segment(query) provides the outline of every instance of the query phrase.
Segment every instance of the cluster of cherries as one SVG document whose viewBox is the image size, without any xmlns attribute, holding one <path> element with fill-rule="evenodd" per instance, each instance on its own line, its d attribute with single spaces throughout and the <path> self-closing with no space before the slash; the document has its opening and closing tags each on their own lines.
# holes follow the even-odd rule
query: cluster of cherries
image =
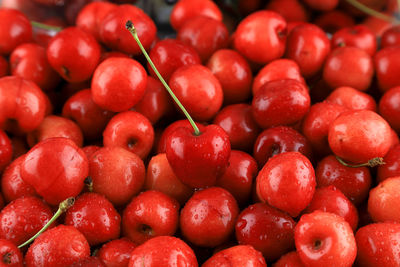
<svg viewBox="0 0 400 267">
<path fill-rule="evenodd" d="M 394 15 L 400 8 L 395 0 L 244 0 L 231 7 L 223 1 L 199 0 L 181 0 L 174 4 L 170 17 L 171 26 L 176 32 L 176 38 L 158 39 L 156 22 L 132 1 L 52 0 L 3 0 L 0 9 L 0 165 L 1 184 L 0 205 L 0 266 L 105 266 L 109 267 L 218 266 L 290 266 L 391 267 L 400 266 L 400 29 Z"/>
</svg>

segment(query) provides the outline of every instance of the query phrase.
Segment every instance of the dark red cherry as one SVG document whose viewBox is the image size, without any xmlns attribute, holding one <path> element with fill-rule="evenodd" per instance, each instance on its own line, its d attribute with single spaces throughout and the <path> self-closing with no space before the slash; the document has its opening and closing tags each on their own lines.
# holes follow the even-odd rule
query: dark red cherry
<svg viewBox="0 0 400 267">
<path fill-rule="evenodd" d="M 2 172 L 10 162 L 12 158 L 13 154 L 13 150 L 11 141 L 8 136 L 4 131 L 0 129 L 0 173 L 2 173 Z"/>
<path fill-rule="evenodd" d="M 102 262 L 108 267 L 113 267 L 128 266 L 129 261 L 131 253 L 136 246 L 133 242 L 129 241 L 129 239 L 125 238 L 117 239 L 108 242 L 103 245 L 98 251 L 97 255 Z"/>
<path fill-rule="evenodd" d="M 5 239 L 1 239 L 0 242 L 0 263 L 2 266 L 15 267 L 23 267 L 24 265 L 23 256 L 21 252 L 17 247 L 16 245 L 9 241 Z"/>
</svg>

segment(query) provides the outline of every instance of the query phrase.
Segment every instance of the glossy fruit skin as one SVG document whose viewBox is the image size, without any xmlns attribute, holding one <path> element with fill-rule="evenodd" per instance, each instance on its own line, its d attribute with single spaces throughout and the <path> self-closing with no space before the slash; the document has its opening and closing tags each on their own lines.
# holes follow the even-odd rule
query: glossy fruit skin
<svg viewBox="0 0 400 267">
<path fill-rule="evenodd" d="M 105 196 L 95 193 L 86 193 L 79 196 L 72 207 L 67 210 L 64 221 L 64 225 L 69 225 L 74 227 L 84 235 L 90 246 L 94 246 L 119 237 L 120 231 L 121 217 L 112 204 Z"/>
<path fill-rule="evenodd" d="M 365 51 L 355 47 L 345 46 L 347 47 L 338 47 L 331 52 L 327 58 L 323 70 L 323 78 L 331 88 L 335 88 L 343 86 L 349 86 L 361 91 L 364 91 L 368 89 L 371 83 L 373 77 L 374 71 L 373 61 L 370 55 Z"/>
<path fill-rule="evenodd" d="M 351 267 L 357 255 L 357 250 L 355 238 L 352 230 L 348 223 L 341 217 L 333 213 L 318 211 L 314 211 L 313 213 L 303 215 L 295 228 L 295 241 L 297 252 L 301 260 L 307 266 L 332 266 L 339 265 L 344 267 L 346 266 Z"/>
<path fill-rule="evenodd" d="M 374 63 L 376 74 L 377 79 L 379 87 L 382 92 L 385 92 L 392 88 L 400 85 L 400 80 L 398 76 L 394 70 L 400 68 L 400 48 L 396 46 L 384 48 L 380 50 L 375 54 L 374 59 Z"/>
<path fill-rule="evenodd" d="M 345 160 L 355 163 L 362 163 L 367 161 L 376 157 L 384 157 L 390 148 L 391 144 L 391 129 L 388 123 L 383 118 L 373 111 L 365 110 L 359 110 L 357 111 L 351 111 L 343 113 L 334 120 L 329 128 L 328 139 L 329 145 L 334 154 Z"/>
<path fill-rule="evenodd" d="M 93 192 L 105 195 L 114 205 L 121 206 L 129 202 L 133 196 L 140 192 L 144 182 L 145 176 L 145 167 L 143 162 L 137 155 L 119 147 L 103 147 L 92 154 L 89 160 L 90 169 L 89 174 L 93 181 Z"/>
<path fill-rule="evenodd" d="M 219 20 L 214 19 L 207 16 L 197 16 L 186 20 L 179 29 L 177 35 L 177 39 L 181 41 L 186 44 L 190 45 L 195 48 L 199 55 L 203 63 L 206 63 L 207 61 L 216 50 L 222 49 L 227 47 L 229 42 L 229 32 L 227 28 L 224 23 Z"/>
<path fill-rule="evenodd" d="M 77 92 L 69 98 L 64 104 L 62 111 L 62 116 L 70 119 L 74 121 L 78 125 L 81 130 L 85 140 L 89 141 L 99 139 L 102 135 L 103 131 L 107 124 L 114 114 L 113 112 L 105 110 L 101 108 L 95 104 L 92 98 L 92 94 L 90 89 L 84 89 Z"/>
<path fill-rule="evenodd" d="M 293 217 L 296 217 L 301 211 L 305 209 L 312 199 L 316 185 L 314 169 L 310 162 L 305 156 L 298 152 L 285 152 L 272 157 L 264 166 L 259 173 L 256 179 L 257 192 L 260 198 L 272 206 L 288 213 Z"/>
<path fill-rule="evenodd" d="M 384 48 L 391 46 L 395 46 L 400 45 L 400 27 L 396 25 L 394 25 L 388 29 L 382 34 L 381 41 L 381 47 Z"/>
<path fill-rule="evenodd" d="M 25 256 L 26 266 L 41 266 L 46 267 L 55 266 L 68 266 L 80 260 L 90 256 L 90 247 L 84 236 L 78 230 L 71 226 L 60 225 L 56 227 L 46 231 L 37 238 L 29 248 Z"/>
<path fill-rule="evenodd" d="M 18 45 L 31 41 L 32 37 L 32 27 L 29 20 L 21 11 L 14 9 L 5 8 L 1 8 L 0 13 L 0 19 L 3 23 L 1 27 L 0 34 L 0 54 L 7 55 L 11 53 Z"/>
<path fill-rule="evenodd" d="M 115 112 L 120 112 L 125 111 L 133 107 L 143 96 L 146 88 L 147 80 L 147 75 L 145 70 L 140 63 L 133 59 L 117 57 L 112 57 L 103 61 L 96 69 L 93 75 L 91 87 L 93 101 L 100 107 L 107 110 Z"/>
<path fill-rule="evenodd" d="M 167 38 L 159 41 L 150 49 L 149 55 L 154 64 L 161 75 L 164 79 L 168 82 L 171 76 L 175 70 L 182 66 L 197 64 L 201 64 L 201 60 L 199 55 L 195 49 L 191 46 L 179 40 L 175 39 L 171 39 Z M 147 68 L 151 76 L 158 79 L 154 71 L 148 63 Z"/>
<path fill-rule="evenodd" d="M 183 0 L 177 2 L 171 12 L 170 19 L 170 24 L 177 32 L 181 26 L 188 20 L 193 17 L 200 15 L 206 16 L 217 20 L 222 21 L 223 16 L 221 11 L 217 5 L 213 1 L 207 0 Z"/>
<path fill-rule="evenodd" d="M 10 70 L 11 74 L 15 76 L 19 76 L 28 80 L 35 82 L 42 90 L 47 91 L 55 88 L 60 81 L 60 77 L 50 65 L 47 59 L 46 49 L 38 44 L 30 43 L 25 43 L 20 45 L 14 49 L 10 56 Z"/>
<path fill-rule="evenodd" d="M 253 118 L 252 113 L 252 109 L 250 105 L 243 103 L 228 105 L 221 109 L 215 117 L 213 123 L 219 126 L 228 134 L 232 150 L 233 149 L 247 151 L 251 151 L 258 135 L 260 131 L 259 127 Z"/>
<path fill-rule="evenodd" d="M 400 260 L 397 252 L 400 248 L 400 224 L 388 222 L 386 223 L 378 223 L 372 224 L 359 228 L 355 236 L 357 244 L 358 253 L 357 254 L 356 265 L 359 266 L 371 267 L 376 266 L 385 267 L 396 266 L 400 264 Z"/>
<path fill-rule="evenodd" d="M 45 115 L 46 109 L 46 96 L 37 85 L 30 81 L 16 76 L 7 76 L 0 79 L 0 105 L 2 108 L 0 111 L 0 127 L 4 127 L 8 119 L 14 119 L 18 122 L 18 126 L 22 131 L 26 132 L 34 130 L 35 128 L 39 126 Z"/>
<path fill-rule="evenodd" d="M 400 205 L 399 198 L 400 176 L 395 176 L 384 180 L 378 184 L 378 186 L 370 190 L 368 202 L 368 212 L 375 223 L 376 222 L 383 222 L 387 221 L 394 222 L 400 222 L 399 209 Z"/>
<path fill-rule="evenodd" d="M 234 50 L 228 49 L 219 49 L 212 54 L 206 65 L 217 78 L 220 82 L 223 90 L 224 99 L 224 103 L 227 104 L 239 103 L 249 99 L 251 92 L 251 86 L 253 79 L 253 75 L 249 64 L 244 57 Z"/>
<path fill-rule="evenodd" d="M 388 178 L 396 176 L 400 176 L 400 145 L 398 144 L 394 146 L 387 152 L 387 153 L 384 158 L 385 165 L 378 166 L 377 177 L 377 182 L 379 183 L 383 181 Z"/>
<path fill-rule="evenodd" d="M 295 251 L 294 251 L 287 253 L 280 258 L 279 260 L 274 263 L 273 267 L 305 267 L 298 255 L 299 254 Z"/>
<path fill-rule="evenodd" d="M 302 83 L 295 80 L 287 79 L 285 80 L 278 80 L 265 83 L 255 95 L 252 101 L 253 116 L 258 125 L 264 129 L 272 126 L 283 125 L 289 125 L 294 124 L 302 119 L 308 111 L 310 106 L 310 98 L 307 87 Z"/>
<path fill-rule="evenodd" d="M 294 27 L 288 36 L 286 50 L 286 57 L 295 61 L 299 66 L 302 75 L 307 78 L 311 77 L 320 71 L 331 49 L 330 41 L 323 30 L 314 24 L 305 23 L 298 26 Z"/>
<path fill-rule="evenodd" d="M 33 147 L 26 155 L 21 165 L 21 176 L 24 181 L 33 186 L 38 194 L 43 197 L 46 202 L 52 205 L 56 205 L 67 198 L 78 195 L 82 190 L 84 185 L 83 181 L 88 176 L 89 170 L 88 161 L 84 153 L 72 140 L 61 137 L 47 139 L 42 141 Z"/>
<path fill-rule="evenodd" d="M 230 149 L 229 137 L 221 127 L 212 124 L 200 129 L 201 134 L 197 136 L 193 133 L 193 129 L 185 128 L 178 128 L 169 135 L 166 145 L 166 154 L 168 161 L 176 175 L 183 183 L 192 188 L 202 188 L 214 185 L 218 177 L 222 176 L 228 165 L 231 148 Z"/>
<path fill-rule="evenodd" d="M 262 168 L 269 159 L 274 156 L 281 153 L 293 151 L 299 152 L 306 156 L 306 157 L 311 158 L 312 152 L 311 147 L 308 141 L 302 134 L 290 127 L 286 126 L 275 126 L 277 127 L 272 127 L 265 130 L 259 134 L 254 145 L 253 155 L 257 162 L 259 167 Z"/>
<path fill-rule="evenodd" d="M 400 132 L 400 104 L 399 106 L 400 100 L 400 87 L 394 87 L 384 93 L 379 102 L 379 113 L 390 125 L 396 132 Z"/>
<path fill-rule="evenodd" d="M 38 232 L 51 218 L 53 214 L 49 206 L 37 197 L 31 196 L 27 196 L 16 199 L 3 208 L 0 214 L 0 238 L 9 240 L 16 245 L 22 244 Z"/>
<path fill-rule="evenodd" d="M 355 26 L 343 28 L 335 33 L 332 37 L 331 44 L 332 42 L 332 48 L 343 46 L 353 46 L 362 49 L 367 52 L 370 56 L 374 55 L 377 49 L 377 43 L 376 38 L 372 31 L 366 26 L 361 24 Z"/>
<path fill-rule="evenodd" d="M 286 22 L 282 16 L 272 11 L 263 10 L 255 12 L 243 19 L 239 24 L 236 30 L 233 41 L 233 45 L 235 49 L 249 60 L 256 63 L 265 64 L 275 59 L 279 58 L 284 54 L 286 37 Z"/>
<path fill-rule="evenodd" d="M 283 254 L 291 250 L 294 246 L 294 234 L 295 222 L 290 216 L 264 203 L 256 203 L 245 208 L 240 214 L 236 222 L 235 230 L 236 237 L 239 243 L 243 245 L 250 245 L 262 253 L 267 261 L 273 261 L 280 257 Z"/>
<path fill-rule="evenodd" d="M 194 120 L 203 121 L 208 121 L 214 117 L 222 106 L 223 98 L 223 91 L 220 83 L 210 70 L 202 65 L 197 64 L 195 65 L 183 66 L 176 70 L 172 75 L 169 81 L 169 85 L 176 96 L 191 115 Z"/>
<path fill-rule="evenodd" d="M 316 178 L 318 187 L 323 187 L 331 185 L 335 186 L 338 189 L 350 200 L 356 205 L 360 204 L 367 198 L 369 190 L 371 186 L 372 182 L 370 171 L 367 167 L 361 167 L 355 168 L 347 167 L 342 164 L 338 161 L 334 155 L 329 155 L 319 161 L 315 170 L 316 174 Z"/>
<path fill-rule="evenodd" d="M 100 58 L 100 46 L 92 35 L 76 27 L 69 27 L 59 32 L 49 43 L 47 49 L 47 58 L 50 64 L 60 75 L 62 77 L 69 82 L 81 82 L 89 79 L 97 66 Z"/>
<path fill-rule="evenodd" d="M 232 247 L 225 249 L 216 253 L 205 262 L 203 263 L 202 267 L 212 267 L 216 266 L 225 267 L 231 266 L 232 267 L 248 266 L 257 267 L 266 267 L 267 265 L 261 253 L 249 245 L 237 245 Z"/>
<path fill-rule="evenodd" d="M 156 237 L 149 240 L 143 244 L 135 248 L 132 252 L 128 267 L 144 266 L 148 267 L 171 266 L 175 266 L 198 267 L 196 256 L 193 251 L 185 242 L 180 239 L 175 237 L 165 236 L 159 236 L 161 237 Z"/>
<path fill-rule="evenodd" d="M 108 242 L 102 246 L 99 250 L 97 255 L 102 262 L 108 267 L 113 267 L 128 266 L 129 261 L 131 253 L 136 246 L 133 242 L 129 241 L 129 239 L 125 238 L 117 239 Z"/>
<path fill-rule="evenodd" d="M 24 265 L 23 256 L 20 250 L 18 249 L 16 245 L 9 241 L 1 238 L 0 243 L 0 256 L 2 260 L 2 262 L 0 262 L 1 266 L 18 267 L 23 267 Z"/>
<path fill-rule="evenodd" d="M 219 245 L 226 241 L 233 232 L 234 230 L 236 219 L 239 213 L 239 209 L 235 198 L 225 189 L 218 187 L 211 187 L 197 192 L 187 201 L 180 214 L 180 221 L 179 223 L 181 231 L 184 237 L 192 243 L 198 246 L 205 247 L 214 247 Z"/>
<path fill-rule="evenodd" d="M 155 24 L 149 16 L 139 8 L 132 5 L 124 4 L 116 7 L 108 12 L 99 25 L 100 29 L 100 40 L 109 48 L 128 54 L 139 55 L 141 52 L 139 46 L 134 41 L 129 31 L 126 30 L 125 25 L 128 20 L 131 20 L 135 26 L 139 38 L 146 50 L 148 50 L 155 39 L 157 29 Z"/>
<path fill-rule="evenodd" d="M 8 136 L 4 131 L 0 129 L 0 174 L 5 169 L 10 162 L 12 158 L 13 154 L 13 149 L 11 141 Z"/>
<path fill-rule="evenodd" d="M 126 111 L 117 114 L 109 121 L 103 132 L 103 143 L 105 147 L 121 147 L 137 155 L 142 159 L 145 159 L 150 152 L 154 141 L 154 130 L 150 121 L 140 113 L 133 111 Z"/>
<path fill-rule="evenodd" d="M 142 244 L 148 240 L 157 236 L 173 236 L 178 228 L 179 209 L 179 205 L 176 200 L 161 192 L 150 190 L 151 191 L 146 191 L 140 194 L 131 201 L 126 207 L 122 216 L 122 223 L 123 235 L 129 238 L 133 242 L 138 245 Z"/>
<path fill-rule="evenodd" d="M 377 105 L 374 98 L 370 95 L 366 93 L 360 91 L 351 87 L 343 86 L 344 87 L 339 87 L 334 90 L 325 100 L 328 102 L 333 103 L 347 107 L 348 109 L 359 110 L 365 109 L 366 110 L 377 111 Z"/>
</svg>

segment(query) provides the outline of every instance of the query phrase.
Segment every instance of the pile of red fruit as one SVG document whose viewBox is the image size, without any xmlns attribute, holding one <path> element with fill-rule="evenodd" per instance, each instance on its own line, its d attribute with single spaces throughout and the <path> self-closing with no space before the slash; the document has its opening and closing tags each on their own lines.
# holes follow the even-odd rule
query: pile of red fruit
<svg viewBox="0 0 400 267">
<path fill-rule="evenodd" d="M 175 266 L 228 266 L 232 267 L 291 266 L 359 266 L 400 267 L 400 44 L 399 8 L 397 0 L 238 0 L 232 6 L 232 1 L 181 0 L 171 4 L 170 25 L 176 34 L 174 38 L 158 39 L 157 26 L 150 15 L 128 0 L 102 1 L 86 0 L 2 0 L 0 11 L 0 171 L 1 178 L 0 211 L 0 266 L 139 266 L 152 267 Z"/>
</svg>

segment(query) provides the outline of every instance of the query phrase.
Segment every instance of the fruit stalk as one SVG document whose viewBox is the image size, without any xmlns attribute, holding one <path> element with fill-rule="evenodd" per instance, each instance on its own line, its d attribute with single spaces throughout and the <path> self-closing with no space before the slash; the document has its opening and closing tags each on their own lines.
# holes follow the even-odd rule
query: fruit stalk
<svg viewBox="0 0 400 267">
<path fill-rule="evenodd" d="M 382 13 L 375 10 L 361 3 L 356 0 L 347 0 L 347 2 L 355 7 L 360 10 L 367 14 L 378 18 L 389 22 L 394 24 L 398 24 L 400 23 L 399 20 L 395 19 L 395 18 Z"/>
</svg>

